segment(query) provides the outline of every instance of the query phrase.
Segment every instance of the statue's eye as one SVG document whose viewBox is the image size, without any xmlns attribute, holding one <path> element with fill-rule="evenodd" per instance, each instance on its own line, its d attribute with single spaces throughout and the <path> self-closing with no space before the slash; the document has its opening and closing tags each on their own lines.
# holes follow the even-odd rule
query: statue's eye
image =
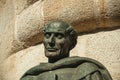
<svg viewBox="0 0 120 80">
<path fill-rule="evenodd" d="M 55 36 L 60 39 L 64 37 L 64 35 L 60 33 L 56 33 Z"/>
<path fill-rule="evenodd" d="M 47 38 L 48 38 L 52 35 L 50 33 L 46 33 L 44 36 Z"/>
</svg>

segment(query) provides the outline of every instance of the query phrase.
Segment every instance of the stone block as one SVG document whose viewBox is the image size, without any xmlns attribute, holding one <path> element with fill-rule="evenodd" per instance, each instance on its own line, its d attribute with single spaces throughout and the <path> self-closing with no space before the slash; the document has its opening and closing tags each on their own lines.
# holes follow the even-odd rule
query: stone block
<svg viewBox="0 0 120 80">
<path fill-rule="evenodd" d="M 43 9 L 44 13 L 45 20 L 45 24 L 53 20 L 62 20 L 70 23 L 79 31 L 77 32 L 82 32 L 89 31 L 99 28 L 107 28 L 111 27 L 120 26 L 119 21 L 120 23 L 120 7 L 117 5 L 120 5 L 120 2 L 117 0 L 88 0 L 90 1 L 86 0 L 59 0 L 61 1 L 55 0 L 45 0 L 44 3 Z"/>
</svg>

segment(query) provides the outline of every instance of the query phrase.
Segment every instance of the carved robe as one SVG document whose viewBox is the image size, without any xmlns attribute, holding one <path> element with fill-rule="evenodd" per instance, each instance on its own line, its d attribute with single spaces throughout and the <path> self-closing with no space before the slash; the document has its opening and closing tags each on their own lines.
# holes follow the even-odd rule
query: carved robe
<svg viewBox="0 0 120 80">
<path fill-rule="evenodd" d="M 67 57 L 69 58 L 65 58 L 54 63 L 42 63 L 39 65 L 34 67 L 29 70 L 22 76 L 20 80 L 112 80 L 112 79 L 109 73 L 105 67 L 100 63 L 99 62 L 92 59 L 87 58 L 83 57 Z"/>
</svg>

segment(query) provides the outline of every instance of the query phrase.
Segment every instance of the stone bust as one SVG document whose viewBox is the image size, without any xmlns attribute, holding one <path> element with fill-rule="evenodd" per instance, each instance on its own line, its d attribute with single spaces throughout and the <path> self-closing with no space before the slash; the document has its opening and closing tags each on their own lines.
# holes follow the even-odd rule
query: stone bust
<svg viewBox="0 0 120 80">
<path fill-rule="evenodd" d="M 41 63 L 38 65 L 34 67 L 29 70 L 22 76 L 20 80 L 112 80 L 112 79 L 108 71 L 102 64 L 95 60 L 89 58 L 81 57 L 73 56 L 75 57 L 69 57 L 70 50 L 74 48 L 77 42 L 77 35 L 76 31 L 72 28 L 72 26 L 65 22 L 61 21 L 54 21 L 45 26 L 43 33 L 44 31 L 44 40 L 43 40 L 45 51 L 45 55 L 48 59 L 48 63 Z"/>
</svg>

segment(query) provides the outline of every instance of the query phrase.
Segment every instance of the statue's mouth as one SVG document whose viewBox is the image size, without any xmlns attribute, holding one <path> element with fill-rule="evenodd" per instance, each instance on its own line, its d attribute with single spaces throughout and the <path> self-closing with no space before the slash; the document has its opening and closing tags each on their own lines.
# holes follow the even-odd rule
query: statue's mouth
<svg viewBox="0 0 120 80">
<path fill-rule="evenodd" d="M 46 49 L 50 52 L 54 52 L 58 50 L 57 48 L 48 48 Z"/>
</svg>

